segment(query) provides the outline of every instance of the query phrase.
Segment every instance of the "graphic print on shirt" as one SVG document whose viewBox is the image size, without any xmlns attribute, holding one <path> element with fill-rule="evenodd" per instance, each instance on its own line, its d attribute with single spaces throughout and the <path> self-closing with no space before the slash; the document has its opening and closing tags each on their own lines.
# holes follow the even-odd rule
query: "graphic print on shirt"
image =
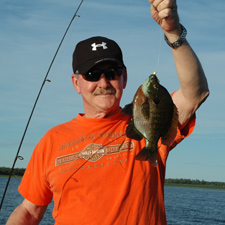
<svg viewBox="0 0 225 225">
<path fill-rule="evenodd" d="M 55 162 L 55 166 L 61 166 L 59 165 L 70 163 L 75 161 L 79 159 L 85 159 L 88 161 L 94 162 L 98 161 L 101 157 L 109 155 L 117 154 L 121 152 L 128 151 L 132 151 L 134 148 L 134 142 L 127 141 L 122 144 L 123 145 L 119 144 L 115 145 L 110 145 L 102 146 L 102 144 L 98 144 L 92 143 L 87 145 L 82 151 L 66 155 L 61 156 L 56 158 Z"/>
</svg>

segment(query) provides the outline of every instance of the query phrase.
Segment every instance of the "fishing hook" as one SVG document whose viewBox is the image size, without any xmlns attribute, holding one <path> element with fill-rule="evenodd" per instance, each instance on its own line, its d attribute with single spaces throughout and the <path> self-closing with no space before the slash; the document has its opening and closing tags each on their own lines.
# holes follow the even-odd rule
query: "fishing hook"
<svg viewBox="0 0 225 225">
<path fill-rule="evenodd" d="M 51 81 L 47 79 L 49 73 L 54 62 L 60 48 L 69 29 L 75 17 L 80 17 L 77 13 L 79 10 L 84 0 L 81 0 L 81 1 L 78 7 L 69 24 L 62 38 L 60 43 L 52 60 L 49 67 L 44 79 L 43 83 L 42 84 L 38 94 L 33 107 L 29 118 L 26 126 L 20 143 L 18 149 L 13 165 L 11 169 L 11 170 L 3 195 L 0 206 L 0 212 L 4 201 L 4 200 L 8 187 L 10 181 L 12 176 L 17 159 L 20 158 L 19 153 L 24 139 L 29 125 L 31 119 L 37 103 L 43 88 L 46 81 L 50 82 Z"/>
</svg>

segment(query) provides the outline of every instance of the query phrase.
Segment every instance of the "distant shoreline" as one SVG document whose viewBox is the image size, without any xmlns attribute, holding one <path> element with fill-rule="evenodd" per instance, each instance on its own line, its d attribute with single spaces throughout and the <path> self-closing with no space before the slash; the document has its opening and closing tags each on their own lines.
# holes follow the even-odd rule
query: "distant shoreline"
<svg viewBox="0 0 225 225">
<path fill-rule="evenodd" d="M 225 190 L 225 182 L 210 182 L 202 180 L 200 182 L 200 180 L 182 179 L 175 179 L 167 178 L 169 179 L 165 179 L 165 186 L 171 186 L 182 187 L 197 188 L 214 189 L 218 189 Z"/>
<path fill-rule="evenodd" d="M 170 187 L 176 187 L 191 188 L 208 189 L 214 189 L 221 190 L 225 190 L 225 186 L 220 186 L 212 184 L 205 185 L 201 184 L 183 184 L 176 182 L 178 183 L 167 183 L 167 179 L 166 178 L 165 186 Z M 17 176 L 13 175 L 12 178 L 21 179 L 23 177 L 21 176 Z M 8 175 L 0 175 L 0 178 L 7 178 L 10 176 Z M 212 183 L 214 183 L 213 181 Z"/>
<path fill-rule="evenodd" d="M 201 180 L 181 179 L 176 179 L 168 178 L 166 179 L 165 180 L 165 186 L 178 187 L 193 188 L 197 188 L 212 189 L 225 190 L 225 182 L 212 182 Z M 23 175 L 25 171 L 25 168 L 15 168 L 12 176 L 14 178 L 22 178 Z M 9 176 L 11 172 L 11 168 L 4 167 L 0 167 L 0 177 L 9 177 Z"/>
<path fill-rule="evenodd" d="M 207 189 L 212 189 L 221 190 L 225 190 L 225 187 L 220 186 L 208 185 L 202 185 L 186 184 L 175 184 L 177 183 L 171 184 L 165 183 L 165 186 L 172 187 L 179 187 L 188 188 L 192 188 Z"/>
</svg>

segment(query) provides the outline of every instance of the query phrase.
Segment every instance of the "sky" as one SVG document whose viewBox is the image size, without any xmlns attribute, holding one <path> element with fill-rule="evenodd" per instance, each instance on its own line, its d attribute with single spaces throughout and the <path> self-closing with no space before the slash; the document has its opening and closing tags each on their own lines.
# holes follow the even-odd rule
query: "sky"
<svg viewBox="0 0 225 225">
<path fill-rule="evenodd" d="M 29 126 L 21 148 L 20 153 L 24 160 L 17 160 L 15 167 L 24 168 L 26 167 L 35 146 L 48 129 L 56 125 L 70 120 L 83 110 L 81 96 L 76 93 L 71 83 L 72 65 L 72 54 L 77 43 L 82 40 L 94 36 L 105 36 L 114 40 L 119 44 L 123 52 L 124 61 L 128 71 L 128 83 L 121 102 L 122 107 L 131 101 L 137 89 L 152 72 L 156 71 L 161 84 L 171 92 L 179 88 L 179 84 L 170 47 L 165 42 L 160 28 L 151 17 L 148 0 L 116 0 L 112 1 L 102 0 L 84 0 L 78 13 L 79 17 L 75 18 L 63 43 L 48 76 L 51 82 L 46 82 L 43 89 Z M 74 0 L 41 0 L 37 1 L 19 0 L 0 0 L 0 7 L 0 143 L 0 166 L 11 167 L 13 163 L 30 114 L 36 98 L 53 57 L 66 29 L 81 1 Z M 197 120 L 194 132 L 170 153 L 167 164 L 166 178 L 183 178 L 225 182 L 225 151 L 224 147 L 225 135 L 225 105 L 224 101 L 225 93 L 225 4 L 224 0 L 211 1 L 207 0 L 197 0 L 182 1 L 177 0 L 180 21 L 188 30 L 187 39 L 198 56 L 201 62 L 208 80 L 210 95 L 206 102 L 197 111 Z"/>
</svg>

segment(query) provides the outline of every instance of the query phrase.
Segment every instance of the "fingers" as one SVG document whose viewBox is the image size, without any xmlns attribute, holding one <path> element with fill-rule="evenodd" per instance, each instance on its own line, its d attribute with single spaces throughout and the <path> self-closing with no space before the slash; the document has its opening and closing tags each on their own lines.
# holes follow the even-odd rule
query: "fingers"
<svg viewBox="0 0 225 225">
<path fill-rule="evenodd" d="M 172 13 L 172 10 L 167 8 L 165 9 L 164 9 L 158 12 L 160 13 L 158 15 L 160 19 L 162 19 L 166 18 L 171 17 Z"/>
<path fill-rule="evenodd" d="M 158 12 L 162 12 L 160 11 L 167 9 L 172 9 L 172 10 L 176 9 L 177 5 L 176 7 L 176 1 L 174 0 L 149 0 L 152 4 L 154 7 L 155 8 L 156 8 Z"/>
<path fill-rule="evenodd" d="M 151 8 L 151 14 L 154 20 L 160 25 L 163 30 L 167 31 L 171 31 L 176 29 L 180 29 L 179 26 L 179 16 L 178 16 L 176 0 L 148 0 L 151 4 L 150 10 Z"/>
<path fill-rule="evenodd" d="M 153 16 L 153 18 L 156 17 L 156 13 L 158 17 L 158 19 L 173 18 L 177 18 L 177 9 L 176 0 L 147 0 L 151 3 L 151 12 Z"/>
</svg>

